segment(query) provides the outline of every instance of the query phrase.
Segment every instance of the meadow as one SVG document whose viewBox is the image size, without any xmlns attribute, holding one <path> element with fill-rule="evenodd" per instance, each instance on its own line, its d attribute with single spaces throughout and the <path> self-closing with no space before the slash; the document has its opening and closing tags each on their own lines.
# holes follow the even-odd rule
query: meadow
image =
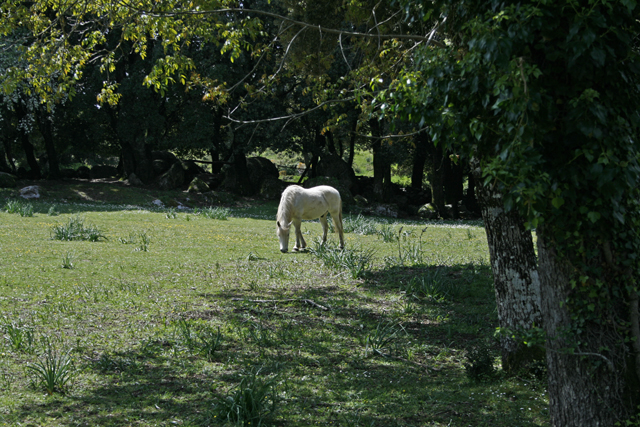
<svg viewBox="0 0 640 427">
<path fill-rule="evenodd" d="M 345 214 L 346 250 L 337 250 L 335 233 L 324 247 L 316 241 L 322 230 L 318 222 L 302 223 L 309 251 L 280 254 L 275 233 L 276 203 L 246 201 L 222 207 L 194 206 L 184 209 L 158 207 L 140 195 L 133 204 L 61 199 L 54 191 L 37 201 L 23 201 L 6 191 L 0 195 L 0 426 L 259 426 L 548 426 L 547 400 L 544 380 L 523 374 L 508 377 L 501 372 L 494 334 L 497 320 L 485 232 L 479 222 L 419 222 Z"/>
</svg>

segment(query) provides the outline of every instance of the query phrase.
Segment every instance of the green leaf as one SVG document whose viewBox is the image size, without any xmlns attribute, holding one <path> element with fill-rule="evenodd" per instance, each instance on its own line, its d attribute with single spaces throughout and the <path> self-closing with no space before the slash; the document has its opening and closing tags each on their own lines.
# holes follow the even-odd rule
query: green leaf
<svg viewBox="0 0 640 427">
<path fill-rule="evenodd" d="M 597 222 L 600 218 L 601 217 L 600 213 L 592 211 L 587 214 L 588 217 L 591 221 L 593 223 Z"/>
<path fill-rule="evenodd" d="M 559 209 L 564 203 L 564 199 L 560 197 L 556 197 L 552 199 L 552 204 L 555 208 Z"/>
</svg>

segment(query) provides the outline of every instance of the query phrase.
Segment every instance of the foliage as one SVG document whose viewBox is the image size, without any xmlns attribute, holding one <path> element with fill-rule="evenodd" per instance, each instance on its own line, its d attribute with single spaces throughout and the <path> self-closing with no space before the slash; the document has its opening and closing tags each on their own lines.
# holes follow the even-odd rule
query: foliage
<svg viewBox="0 0 640 427">
<path fill-rule="evenodd" d="M 476 381 L 486 381 L 494 378 L 497 372 L 494 365 L 495 361 L 495 357 L 492 353 L 490 346 L 483 342 L 481 342 L 467 350 L 467 360 L 464 365 L 466 373 L 469 379 Z"/>
<path fill-rule="evenodd" d="M 218 207 L 207 207 L 207 208 L 197 211 L 199 212 L 194 212 L 205 218 L 211 219 L 222 220 L 227 220 L 231 212 L 228 208 Z"/>
</svg>

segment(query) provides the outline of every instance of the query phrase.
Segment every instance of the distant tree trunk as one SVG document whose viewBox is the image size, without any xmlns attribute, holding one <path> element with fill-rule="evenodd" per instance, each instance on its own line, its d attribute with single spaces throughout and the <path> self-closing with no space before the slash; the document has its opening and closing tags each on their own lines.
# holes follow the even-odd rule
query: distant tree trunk
<svg viewBox="0 0 640 427">
<path fill-rule="evenodd" d="M 529 330 L 533 325 L 541 326 L 542 320 L 540 293 L 540 282 L 531 232 L 525 229 L 523 220 L 516 211 L 505 212 L 502 195 L 493 187 L 479 185 L 478 194 L 488 242 L 492 270 L 494 278 L 494 287 L 500 328 L 514 332 Z M 541 348 L 530 348 L 511 338 L 511 334 L 502 334 L 500 339 L 503 370 L 510 372 L 514 372 L 521 368 L 525 368 L 535 359 L 542 360 L 544 352 Z M 478 160 L 473 160 L 472 169 L 477 180 L 481 181 L 481 171 Z"/>
<path fill-rule="evenodd" d="M 415 139 L 415 147 L 413 161 L 411 181 L 411 187 L 417 189 L 422 189 L 422 185 L 424 178 L 424 170 L 428 151 L 427 144 L 433 144 L 428 134 L 423 131 L 418 134 Z"/>
<path fill-rule="evenodd" d="M 352 127 L 350 135 L 349 146 L 349 155 L 348 160 L 347 162 L 350 167 L 353 167 L 353 163 L 355 154 L 355 143 L 357 134 L 356 133 L 358 121 L 357 117 L 354 118 L 356 119 L 352 121 Z"/>
<path fill-rule="evenodd" d="M 452 205 L 452 215 L 454 219 L 459 219 L 459 202 L 463 197 L 463 183 L 464 179 L 462 166 L 453 162 L 446 153 L 443 159 L 444 171 L 445 180 L 444 181 L 445 203 Z"/>
<path fill-rule="evenodd" d="M 543 317 L 545 321 L 544 328 L 547 336 L 546 351 L 548 374 L 548 390 L 551 425 L 566 427 L 614 426 L 619 419 L 628 416 L 622 403 L 637 400 L 637 395 L 624 398 L 626 372 L 619 367 L 626 366 L 626 351 L 614 345 L 619 336 L 611 319 L 579 325 L 587 339 L 578 343 L 568 341 L 563 331 L 569 330 L 573 321 L 565 303 L 572 291 L 572 281 L 575 277 L 572 268 L 568 262 L 563 260 L 555 250 L 543 227 L 538 227 L 537 234 Z M 567 351 L 569 347 L 574 347 L 574 351 Z"/>
<path fill-rule="evenodd" d="M 41 171 L 34 152 L 34 148 L 32 144 L 29 140 L 29 135 L 21 131 L 21 142 L 23 150 L 24 150 L 27 162 L 30 168 L 30 174 L 33 179 L 41 179 Z"/>
<path fill-rule="evenodd" d="M 377 119 L 370 119 L 371 132 L 373 139 L 372 147 L 373 157 L 373 169 L 374 177 L 373 190 L 374 196 L 378 201 L 387 202 L 390 196 L 390 160 L 388 154 L 385 149 L 383 142 L 381 138 L 382 134 L 380 123 Z"/>
<path fill-rule="evenodd" d="M 48 174 L 48 178 L 52 179 L 56 179 L 60 176 L 58 156 L 55 148 L 53 131 L 53 127 L 49 117 L 45 112 L 39 111 L 36 116 L 38 127 L 43 138 L 48 160 L 49 169 Z"/>
<path fill-rule="evenodd" d="M 439 216 L 447 219 L 448 215 L 445 208 L 444 185 L 444 178 L 443 155 L 441 146 L 432 144 L 427 144 L 428 151 L 427 168 L 429 181 L 431 188 L 432 202 Z"/>
<path fill-rule="evenodd" d="M 336 151 L 334 138 L 332 132 L 327 132 L 325 135 L 326 144 L 329 152 L 336 155 Z"/>
<path fill-rule="evenodd" d="M 16 170 L 15 164 L 13 160 L 13 156 L 9 139 L 5 136 L 3 139 L 4 153 L 5 151 L 7 161 L 10 167 L 11 171 L 11 173 L 15 174 Z"/>
<path fill-rule="evenodd" d="M 7 162 L 9 158 L 6 147 L 7 147 L 8 143 L 7 139 L 3 133 L 0 137 L 2 140 L 2 144 L 0 147 L 0 171 L 7 173 L 14 173 L 13 169 L 9 165 Z"/>
<path fill-rule="evenodd" d="M 471 212 L 476 215 L 481 215 L 480 207 L 477 199 L 476 192 L 476 188 L 478 181 L 480 184 L 483 180 L 476 180 L 473 172 L 469 170 L 468 177 L 468 187 L 467 192 L 464 198 L 464 202 L 467 209 Z"/>
</svg>

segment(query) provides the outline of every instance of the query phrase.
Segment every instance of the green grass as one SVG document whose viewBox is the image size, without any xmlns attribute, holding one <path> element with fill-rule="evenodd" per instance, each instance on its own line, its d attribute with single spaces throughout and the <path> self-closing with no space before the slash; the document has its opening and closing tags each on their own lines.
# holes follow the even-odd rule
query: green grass
<svg viewBox="0 0 640 427">
<path fill-rule="evenodd" d="M 188 426 L 231 425 L 248 425 L 249 420 L 275 426 L 548 426 L 547 401 L 544 382 L 528 377 L 507 377 L 500 371 L 481 382 L 468 374 L 477 346 L 490 341 L 497 323 L 485 232 L 475 223 L 441 223 L 395 222 L 382 218 L 369 218 L 374 229 L 387 225 L 400 237 L 386 243 L 379 234 L 346 233 L 346 251 L 336 259 L 372 255 L 363 272 L 354 275 L 347 264 L 328 264 L 310 252 L 280 254 L 275 233 L 275 203 L 228 206 L 227 220 L 210 219 L 184 210 L 169 219 L 166 209 L 155 209 L 150 201 L 164 194 L 135 193 L 130 199 L 63 202 L 57 195 L 69 190 L 60 188 L 33 202 L 34 217 L 0 212 L 0 311 L 0 425 L 48 426 Z M 107 237 L 96 242 L 51 240 L 51 229 L 80 215 Z M 303 222 L 304 238 L 313 243 L 322 232 L 318 222 Z M 481 360 L 485 367 L 490 358 L 499 369 L 498 353 L 494 342 Z M 331 233 L 326 250 L 336 251 L 337 234 Z M 110 193 L 102 185 L 96 189 L 85 188 L 87 194 Z M 0 197 L 12 198 L 13 193 L 0 191 Z M 59 216 L 47 215 L 53 204 Z"/>
</svg>

